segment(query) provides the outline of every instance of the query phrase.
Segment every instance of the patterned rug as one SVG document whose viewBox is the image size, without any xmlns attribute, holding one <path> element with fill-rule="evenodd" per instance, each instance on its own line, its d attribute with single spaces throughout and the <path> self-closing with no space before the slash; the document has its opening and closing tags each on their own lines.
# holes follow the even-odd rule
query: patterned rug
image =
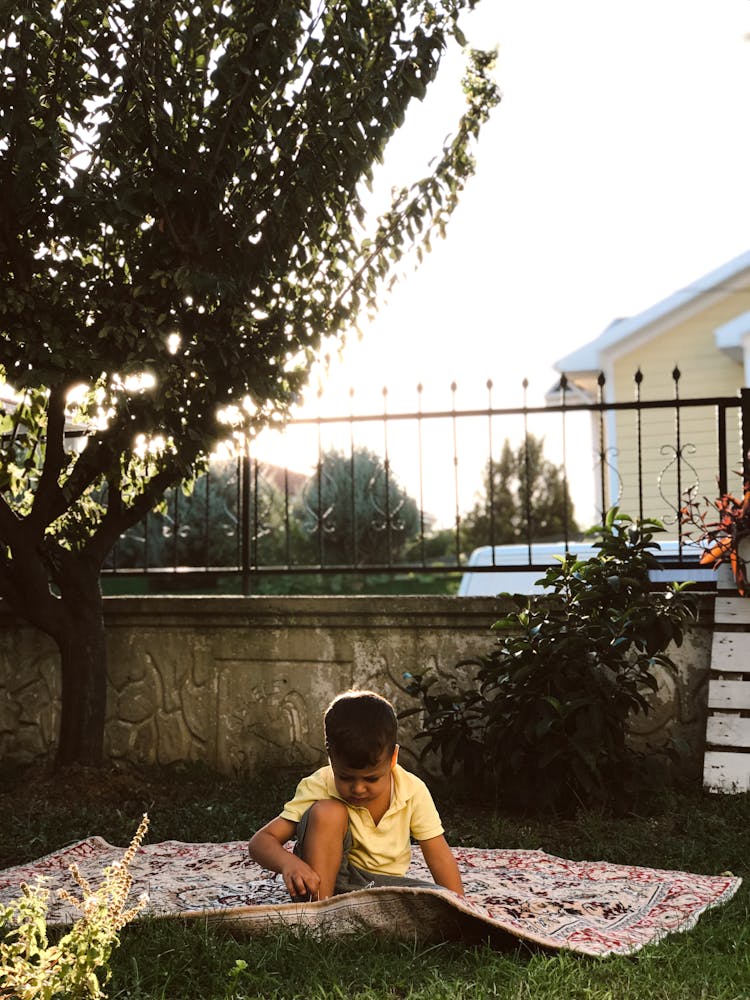
<svg viewBox="0 0 750 1000">
<path fill-rule="evenodd" d="M 234 933 L 261 933 L 276 925 L 302 926 L 322 934 L 340 934 L 363 930 L 421 940 L 490 938 L 499 944 L 516 939 L 545 947 L 601 956 L 632 953 L 670 933 L 690 929 L 705 910 L 730 900 L 742 881 L 730 875 L 710 876 L 594 862 L 569 861 L 539 851 L 454 848 L 466 891 L 465 899 L 447 890 L 372 888 L 316 903 L 290 904 L 282 879 L 247 859 L 245 842 L 191 844 L 169 841 L 140 848 L 131 868 L 134 898 L 144 891 L 149 894 L 148 915 L 216 920 Z M 74 861 L 91 884 L 98 885 L 102 869 L 121 858 L 124 850 L 94 836 L 27 865 L 0 871 L 0 904 L 18 895 L 21 882 L 33 883 L 38 875 L 46 876 L 48 887 L 76 890 L 67 867 Z M 68 924 L 80 914 L 51 893 L 49 922 Z M 415 850 L 410 875 L 430 879 L 420 853 Z"/>
</svg>

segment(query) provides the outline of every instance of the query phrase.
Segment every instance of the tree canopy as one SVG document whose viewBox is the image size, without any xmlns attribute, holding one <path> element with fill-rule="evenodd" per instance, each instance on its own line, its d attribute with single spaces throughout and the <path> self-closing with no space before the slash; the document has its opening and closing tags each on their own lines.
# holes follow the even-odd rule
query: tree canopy
<svg viewBox="0 0 750 1000">
<path fill-rule="evenodd" d="M 462 538 L 469 549 L 484 545 L 552 541 L 573 537 L 580 531 L 573 515 L 573 507 L 563 470 L 544 456 L 544 439 L 529 433 L 515 449 L 509 439 L 505 440 L 498 460 L 491 460 L 486 466 L 482 491 L 477 497 L 475 504 L 462 523 Z"/>
<path fill-rule="evenodd" d="M 216 441 L 233 431 L 242 438 L 278 418 L 297 394 L 321 339 L 344 332 L 362 312 L 374 310 L 398 262 L 410 251 L 419 255 L 435 233 L 442 233 L 473 166 L 471 147 L 499 93 L 490 78 L 491 54 L 472 52 L 465 84 L 467 109 L 427 177 L 395 194 L 391 208 L 377 221 L 368 218 L 366 185 L 413 97 L 422 98 L 470 0 L 220 0 L 194 5 L 152 0 L 23 0 L 0 6 L 0 373 L 16 393 L 0 412 L 0 593 L 16 611 L 53 636 L 61 649 L 63 691 L 60 759 L 95 759 L 104 722 L 104 654 L 97 577 L 113 542 L 158 502 L 166 488 L 194 474 Z"/>
<path fill-rule="evenodd" d="M 355 447 L 348 455 L 333 448 L 322 455 L 317 468 L 306 484 L 296 512 L 313 542 L 320 564 L 366 565 L 387 565 L 396 560 L 405 547 L 419 532 L 420 516 L 416 501 L 402 488 L 388 462 L 367 448 Z"/>
</svg>

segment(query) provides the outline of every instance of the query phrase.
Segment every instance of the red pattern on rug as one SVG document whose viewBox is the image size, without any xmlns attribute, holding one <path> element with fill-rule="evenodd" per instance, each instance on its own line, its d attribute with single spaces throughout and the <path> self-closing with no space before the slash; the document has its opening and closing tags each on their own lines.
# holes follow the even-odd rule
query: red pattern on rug
<svg viewBox="0 0 750 1000">
<path fill-rule="evenodd" d="M 157 916 L 208 917 L 242 933 L 259 933 L 276 924 L 302 925 L 328 935 L 363 930 L 421 939 L 460 938 L 498 932 L 549 948 L 563 948 L 589 955 L 630 954 L 670 933 L 690 929 L 706 909 L 725 903 L 737 892 L 742 880 L 730 875 L 711 876 L 597 862 L 565 860 L 539 851 L 454 848 L 466 892 L 463 898 L 447 890 L 373 888 L 317 903 L 291 904 L 281 877 L 264 870 L 247 858 L 246 843 L 192 844 L 170 841 L 140 848 L 132 866 L 134 898 L 144 891 L 150 896 L 146 914 Z M 19 894 L 21 882 L 32 883 L 41 875 L 50 889 L 75 889 L 68 870 L 75 861 L 84 877 L 97 886 L 104 867 L 120 859 L 125 850 L 94 836 L 31 863 L 0 872 L 0 904 Z M 50 923 L 69 923 L 80 914 L 53 892 L 50 898 Z M 408 873 L 418 878 L 431 878 L 417 850 Z"/>
</svg>

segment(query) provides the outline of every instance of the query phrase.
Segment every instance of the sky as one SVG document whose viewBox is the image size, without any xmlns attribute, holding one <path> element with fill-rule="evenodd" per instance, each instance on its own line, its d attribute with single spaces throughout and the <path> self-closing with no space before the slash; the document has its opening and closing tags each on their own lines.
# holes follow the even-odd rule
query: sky
<svg viewBox="0 0 750 1000">
<path fill-rule="evenodd" d="M 554 361 L 597 336 L 615 318 L 636 314 L 750 248 L 750 131 L 747 126 L 750 97 L 750 3 L 746 0 L 539 0 L 482 0 L 461 24 L 471 46 L 499 49 L 495 76 L 503 96 L 475 147 L 477 168 L 448 227 L 446 241 L 438 241 L 419 269 L 406 275 L 360 340 L 352 334 L 340 356 L 314 374 L 302 413 L 381 412 L 385 385 L 390 412 L 417 409 L 416 384 L 423 383 L 422 408 L 448 409 L 452 405 L 451 382 L 455 382 L 457 408 L 487 405 L 486 379 L 492 379 L 494 406 L 522 405 L 522 380 L 528 379 L 528 404 L 540 405 L 555 380 Z M 447 54 L 438 79 L 388 147 L 374 197 L 423 175 L 461 113 L 464 54 L 456 47 Z M 464 466 L 459 506 L 466 507 L 479 487 L 488 442 L 470 429 Z M 448 464 L 436 471 L 428 507 L 440 523 L 450 523 L 456 500 Z M 392 465 L 406 487 L 417 496 L 417 463 L 413 453 L 398 454 L 398 432 L 394 430 Z M 594 519 L 587 506 L 588 485 L 582 480 L 573 491 L 580 520 Z M 450 452 L 446 425 L 431 450 Z M 550 457 L 559 457 L 559 442 L 549 441 Z M 289 464 L 300 463 L 290 444 Z"/>
</svg>

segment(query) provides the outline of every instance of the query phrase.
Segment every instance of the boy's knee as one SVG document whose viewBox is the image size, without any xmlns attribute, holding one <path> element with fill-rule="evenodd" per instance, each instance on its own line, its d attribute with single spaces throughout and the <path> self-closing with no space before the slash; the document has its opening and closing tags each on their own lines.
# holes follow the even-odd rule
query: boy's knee
<svg viewBox="0 0 750 1000">
<path fill-rule="evenodd" d="M 342 837 L 348 826 L 348 810 L 344 803 L 335 799 L 320 799 L 310 807 L 309 823 L 313 828 L 329 830 L 333 832 L 341 831 Z"/>
</svg>

